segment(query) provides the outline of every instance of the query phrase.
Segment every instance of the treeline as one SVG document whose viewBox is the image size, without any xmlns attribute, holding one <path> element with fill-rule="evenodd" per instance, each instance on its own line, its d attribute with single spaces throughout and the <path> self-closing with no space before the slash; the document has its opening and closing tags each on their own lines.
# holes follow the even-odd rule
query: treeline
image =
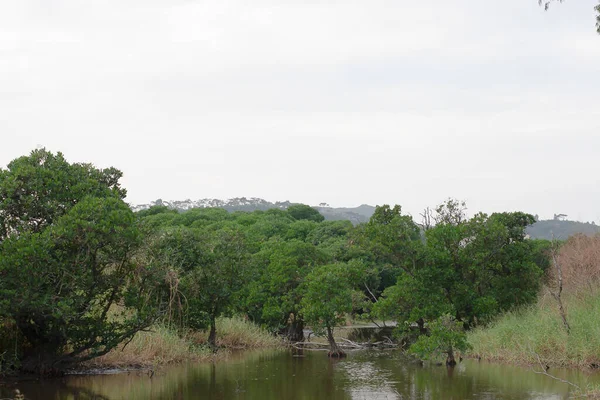
<svg viewBox="0 0 600 400">
<path fill-rule="evenodd" d="M 308 326 L 326 335 L 331 347 L 330 356 L 343 356 L 333 337 L 333 328 L 348 317 L 398 321 L 398 333 L 411 338 L 411 350 L 422 356 L 445 353 L 449 364 L 454 364 L 454 349 L 466 349 L 465 330 L 485 323 L 501 312 L 535 300 L 548 262 L 545 252 L 549 243 L 525 239 L 525 228 L 535 221 L 531 215 L 516 212 L 466 217 L 464 204 L 450 199 L 417 223 L 398 206 L 379 206 L 368 223 L 353 226 L 349 221 L 324 221 L 322 214 L 308 206 L 297 205 L 281 210 L 230 213 L 221 209 L 195 209 L 181 213 L 159 206 L 134 214 L 123 200 L 126 192 L 120 185 L 121 172 L 112 168 L 100 170 L 89 164 L 69 164 L 61 154 L 38 150 L 11 162 L 0 175 L 0 368 L 49 374 L 104 354 L 159 321 L 182 333 L 209 327 L 209 345 L 216 346 L 216 317 L 236 313 L 294 341 L 303 341 L 303 329 Z"/>
</svg>

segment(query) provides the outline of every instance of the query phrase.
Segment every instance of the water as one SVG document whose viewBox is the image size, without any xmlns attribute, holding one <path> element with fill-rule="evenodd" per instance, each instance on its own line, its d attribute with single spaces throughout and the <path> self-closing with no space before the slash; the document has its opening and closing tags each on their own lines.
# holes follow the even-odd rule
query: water
<svg viewBox="0 0 600 400">
<path fill-rule="evenodd" d="M 452 370 L 442 366 L 422 366 L 413 363 L 397 351 L 353 351 L 344 360 L 329 360 L 324 352 L 306 352 L 302 356 L 294 355 L 289 351 L 263 351 L 239 354 L 216 364 L 186 364 L 162 369 L 150 377 L 148 373 L 140 371 L 107 375 L 85 376 L 70 376 L 57 380 L 5 382 L 0 385 L 0 398 L 9 398 L 17 386 L 28 400 L 59 400 L 94 399 L 111 400 L 124 399 L 135 400 L 150 399 L 171 400 L 206 399 L 306 400 L 321 399 L 419 399 L 428 400 L 503 399 L 507 400 L 544 399 L 568 399 L 570 386 L 542 375 L 536 374 L 530 369 L 465 360 Z M 583 385 L 598 380 L 598 376 L 587 376 L 581 372 L 558 370 L 549 372 Z"/>
</svg>

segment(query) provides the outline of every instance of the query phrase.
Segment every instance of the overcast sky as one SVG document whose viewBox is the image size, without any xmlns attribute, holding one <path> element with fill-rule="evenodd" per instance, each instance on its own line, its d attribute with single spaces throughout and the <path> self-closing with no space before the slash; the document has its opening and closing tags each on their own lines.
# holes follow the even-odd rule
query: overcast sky
<svg viewBox="0 0 600 400">
<path fill-rule="evenodd" d="M 115 166 L 123 171 L 129 202 L 136 204 L 161 199 L 252 197 L 337 206 L 396 203 L 415 216 L 426 206 L 434 206 L 450 196 L 467 201 L 470 212 L 520 210 L 546 217 L 565 212 L 572 219 L 600 222 L 600 38 L 594 28 L 594 0 L 568 0 L 544 13 L 535 0 L 455 0 L 451 1 L 365 0 L 0 0 L 0 167 L 40 146 L 63 152 L 69 161 L 91 162 L 100 167 Z"/>
</svg>

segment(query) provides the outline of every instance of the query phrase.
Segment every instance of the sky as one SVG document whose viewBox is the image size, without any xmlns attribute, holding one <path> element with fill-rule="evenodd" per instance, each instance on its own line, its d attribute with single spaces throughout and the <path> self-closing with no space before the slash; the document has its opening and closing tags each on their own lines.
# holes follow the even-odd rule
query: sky
<svg viewBox="0 0 600 400">
<path fill-rule="evenodd" d="M 523 211 L 551 219 L 554 213 L 567 214 L 569 219 L 600 222 L 600 36 L 594 30 L 596 0 L 567 0 L 545 12 L 536 0 L 483 1 L 479 0 L 428 1 L 386 0 L 1 0 L 0 15 L 0 167 L 40 146 L 65 155 L 70 162 L 90 162 L 99 167 L 113 166 L 122 170 L 130 204 L 139 204 L 157 200 L 246 197 L 337 206 L 398 204 L 415 217 L 426 206 L 435 206 L 450 197 L 466 201 L 470 212 Z"/>
</svg>

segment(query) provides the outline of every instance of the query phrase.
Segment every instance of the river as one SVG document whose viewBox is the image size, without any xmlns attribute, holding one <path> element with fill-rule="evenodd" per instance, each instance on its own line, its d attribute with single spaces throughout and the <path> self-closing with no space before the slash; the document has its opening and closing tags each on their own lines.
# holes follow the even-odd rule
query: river
<svg viewBox="0 0 600 400">
<path fill-rule="evenodd" d="M 179 365 L 158 370 L 153 375 L 140 371 L 99 375 L 73 375 L 58 379 L 38 381 L 8 381 L 0 384 L 0 398 L 11 398 L 17 386 L 28 400 L 77 400 L 81 399 L 108 400 L 140 400 L 144 399 L 169 400 L 216 399 L 288 400 L 339 399 L 418 399 L 429 400 L 503 399 L 507 400 L 546 399 L 568 399 L 570 386 L 543 375 L 535 374 L 531 369 L 466 360 L 453 369 L 432 365 L 421 366 L 410 361 L 400 351 L 351 351 L 346 359 L 330 360 L 324 352 L 306 352 L 302 355 L 293 354 L 288 350 L 273 351 L 247 352 L 233 355 L 227 360 L 212 364 L 208 363 Z M 579 371 L 554 370 L 549 372 L 580 384 L 599 381 L 597 374 L 589 376 Z"/>
</svg>

